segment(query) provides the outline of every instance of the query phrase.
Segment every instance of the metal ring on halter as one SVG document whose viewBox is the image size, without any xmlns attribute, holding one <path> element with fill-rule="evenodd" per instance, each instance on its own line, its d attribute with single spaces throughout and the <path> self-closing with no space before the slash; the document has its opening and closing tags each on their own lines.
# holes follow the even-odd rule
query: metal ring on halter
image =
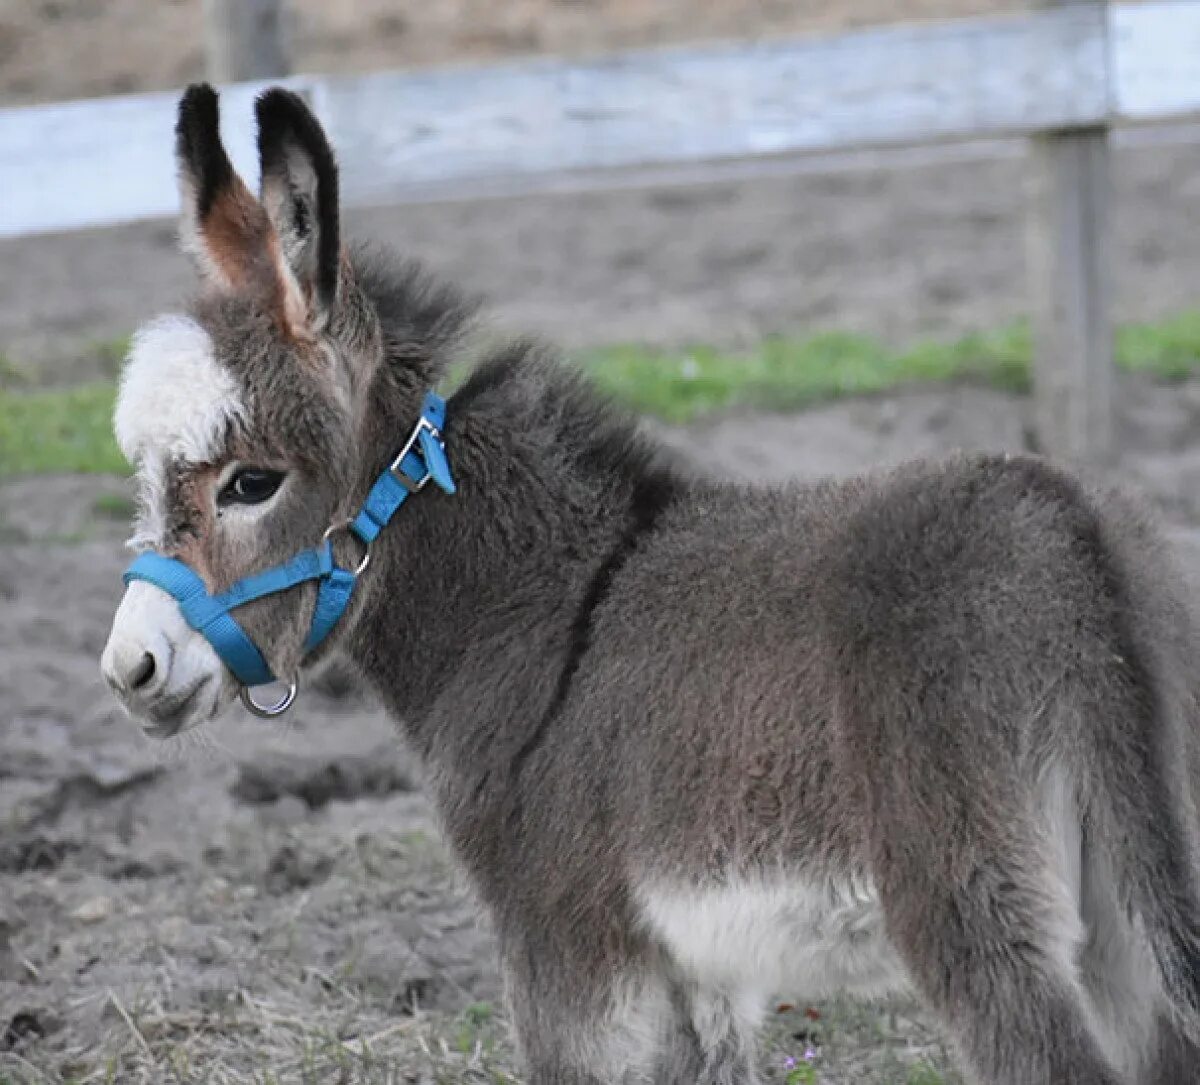
<svg viewBox="0 0 1200 1085">
<path fill-rule="evenodd" d="M 293 679 L 288 685 L 287 691 L 283 695 L 275 704 L 266 706 L 261 705 L 254 701 L 252 694 L 252 687 L 243 686 L 240 691 L 240 697 L 243 704 L 248 711 L 257 717 L 267 719 L 278 717 L 287 711 L 295 701 L 298 689 L 298 682 Z"/>
<path fill-rule="evenodd" d="M 345 518 L 331 524 L 325 531 L 322 537 L 323 542 L 329 540 L 336 532 L 344 530 L 349 534 L 353 534 L 349 530 L 353 523 L 353 518 Z M 358 565 L 353 571 L 353 575 L 357 577 L 363 573 L 369 564 L 371 555 L 369 544 L 364 544 L 365 548 L 363 556 Z"/>
</svg>

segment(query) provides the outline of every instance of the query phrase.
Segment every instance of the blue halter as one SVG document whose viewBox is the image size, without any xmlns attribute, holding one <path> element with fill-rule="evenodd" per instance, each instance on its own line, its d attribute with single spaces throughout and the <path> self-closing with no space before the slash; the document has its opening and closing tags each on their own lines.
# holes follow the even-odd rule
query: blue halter
<svg viewBox="0 0 1200 1085">
<path fill-rule="evenodd" d="M 420 490 L 430 480 L 449 495 L 456 491 L 442 439 L 447 404 L 431 391 L 424 400 L 421 417 L 397 457 L 375 482 L 360 512 L 353 518 L 330 525 L 318 547 L 303 551 L 284 563 L 241 579 L 219 595 L 210 595 L 200 577 L 182 561 L 152 552 L 141 553 L 122 574 L 126 586 L 135 579 L 154 584 L 175 598 L 188 625 L 203 635 L 245 689 L 269 683 L 276 679 L 262 654 L 230 612 L 246 603 L 312 579 L 318 581 L 317 599 L 304 649 L 311 651 L 323 642 L 346 611 L 356 580 L 368 564 L 371 544 L 410 495 Z M 353 571 L 338 567 L 333 557 L 332 538 L 340 530 L 347 530 L 367 547 L 363 558 Z M 294 684 L 288 699 L 268 711 L 250 701 L 246 706 L 267 716 L 280 713 L 290 704 L 295 691 Z"/>
</svg>

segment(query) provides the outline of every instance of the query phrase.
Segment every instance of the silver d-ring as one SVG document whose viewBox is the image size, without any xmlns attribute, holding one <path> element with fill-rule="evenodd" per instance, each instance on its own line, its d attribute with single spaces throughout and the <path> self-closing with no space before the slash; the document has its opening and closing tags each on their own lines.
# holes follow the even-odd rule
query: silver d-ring
<svg viewBox="0 0 1200 1085">
<path fill-rule="evenodd" d="M 252 694 L 253 687 L 243 686 L 240 691 L 240 697 L 243 704 L 250 713 L 260 718 L 269 719 L 277 717 L 285 713 L 293 704 L 297 695 L 298 683 L 295 679 L 288 683 L 288 689 L 275 704 L 266 706 L 261 705 L 254 701 Z"/>
<path fill-rule="evenodd" d="M 323 534 L 322 541 L 326 541 L 339 531 L 345 530 L 349 534 L 349 530 L 354 522 L 352 518 L 344 518 L 329 525 Z M 371 556 L 369 544 L 364 544 L 364 555 L 352 573 L 356 578 L 363 573 L 369 564 Z"/>
</svg>

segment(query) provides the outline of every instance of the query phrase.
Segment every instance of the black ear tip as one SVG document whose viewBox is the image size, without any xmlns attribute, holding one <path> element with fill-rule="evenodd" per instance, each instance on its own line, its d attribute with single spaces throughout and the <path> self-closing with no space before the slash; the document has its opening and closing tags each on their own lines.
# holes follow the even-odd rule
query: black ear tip
<svg viewBox="0 0 1200 1085">
<path fill-rule="evenodd" d="M 197 211 L 201 217 L 206 215 L 220 187 L 231 179 L 233 170 L 220 139 L 218 95 L 216 91 L 205 82 L 189 86 L 180 99 L 176 135 L 176 153 L 182 172 L 191 177 L 196 187 Z"/>
<path fill-rule="evenodd" d="M 307 127 L 315 123 L 315 119 L 303 98 L 299 95 L 282 87 L 273 87 L 259 95 L 255 104 L 256 116 L 261 129 L 279 126 L 296 127 Z"/>
<path fill-rule="evenodd" d="M 196 169 L 202 168 L 203 160 L 219 155 L 220 140 L 219 131 L 219 109 L 217 92 L 207 83 L 189 85 L 180 99 L 176 126 L 177 152 Z"/>
<path fill-rule="evenodd" d="M 178 112 L 179 128 L 190 128 L 199 125 L 216 127 L 219 117 L 218 95 L 211 85 L 204 83 L 196 83 L 188 86 L 180 99 Z"/>
<path fill-rule="evenodd" d="M 182 103 L 205 100 L 217 101 L 218 96 L 216 90 L 207 82 L 190 83 L 185 89 L 181 101 Z"/>
<path fill-rule="evenodd" d="M 329 169 L 333 169 L 333 156 L 322 126 L 303 97 L 280 86 L 266 91 L 257 98 L 255 107 L 258 126 L 258 147 L 265 168 L 278 164 L 282 149 L 289 143 L 299 144 L 314 159 L 326 164 Z"/>
</svg>

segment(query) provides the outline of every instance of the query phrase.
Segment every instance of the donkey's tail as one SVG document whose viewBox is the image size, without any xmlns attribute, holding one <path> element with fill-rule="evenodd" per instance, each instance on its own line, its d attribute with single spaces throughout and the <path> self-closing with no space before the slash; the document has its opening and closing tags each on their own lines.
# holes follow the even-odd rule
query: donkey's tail
<svg viewBox="0 0 1200 1085">
<path fill-rule="evenodd" d="M 1195 804 L 1200 774 L 1200 631 L 1184 577 L 1178 572 L 1166 539 L 1133 508 L 1116 498 L 1111 520 L 1097 515 L 1103 583 L 1109 599 L 1121 704 L 1108 706 L 1121 720 L 1090 744 L 1097 759 L 1096 790 L 1087 798 L 1087 813 L 1105 842 L 1123 909 L 1142 927 L 1161 976 L 1163 991 L 1180 1029 L 1200 1045 L 1200 825 Z"/>
</svg>

